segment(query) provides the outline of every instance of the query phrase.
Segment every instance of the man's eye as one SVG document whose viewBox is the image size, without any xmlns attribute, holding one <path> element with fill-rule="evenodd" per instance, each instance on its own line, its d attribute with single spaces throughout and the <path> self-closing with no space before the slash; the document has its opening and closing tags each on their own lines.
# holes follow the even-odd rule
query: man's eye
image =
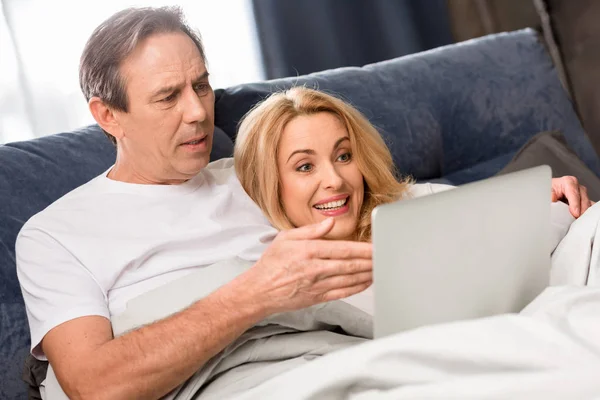
<svg viewBox="0 0 600 400">
<path fill-rule="evenodd" d="M 175 99 L 175 93 L 172 94 L 162 99 L 161 102 L 169 102 Z"/>
<path fill-rule="evenodd" d="M 206 92 L 210 89 L 210 85 L 206 83 L 200 83 L 202 84 L 197 84 L 194 86 L 194 90 L 198 93 L 204 93 Z"/>
<path fill-rule="evenodd" d="M 344 153 L 338 157 L 338 161 L 345 162 L 346 162 L 350 161 L 352 157 L 351 153 Z"/>
<path fill-rule="evenodd" d="M 297 171 L 302 172 L 310 172 L 312 169 L 312 165 L 307 163 L 302 165 L 297 168 Z"/>
</svg>

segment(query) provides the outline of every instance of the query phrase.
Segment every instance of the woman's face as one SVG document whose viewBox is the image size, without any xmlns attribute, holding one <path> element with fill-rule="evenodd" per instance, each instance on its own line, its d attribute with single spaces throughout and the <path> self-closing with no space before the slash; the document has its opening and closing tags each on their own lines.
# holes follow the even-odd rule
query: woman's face
<svg viewBox="0 0 600 400">
<path fill-rule="evenodd" d="M 364 195 L 363 177 L 354 159 L 348 133 L 342 122 L 335 115 L 325 112 L 296 117 L 286 125 L 279 144 L 277 161 L 280 175 L 281 198 L 285 213 L 294 226 L 298 227 L 319 222 L 329 217 L 335 217 L 335 226 L 326 237 L 330 239 L 354 239 Z"/>
</svg>

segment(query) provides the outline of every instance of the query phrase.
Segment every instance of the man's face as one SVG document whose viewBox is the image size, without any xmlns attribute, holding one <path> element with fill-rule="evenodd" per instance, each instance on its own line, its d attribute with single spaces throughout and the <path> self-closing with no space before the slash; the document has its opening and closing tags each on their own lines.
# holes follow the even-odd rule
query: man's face
<svg viewBox="0 0 600 400">
<path fill-rule="evenodd" d="M 209 82 L 206 67 L 193 41 L 185 33 L 176 32 L 152 35 L 143 41 L 122 63 L 120 70 L 125 82 L 128 101 L 128 112 L 114 112 L 123 136 L 118 140 L 118 153 L 117 162 L 113 171 L 116 179 L 137 183 L 180 183 L 193 177 L 208 164 L 212 145 L 214 126 L 214 94 Z"/>
</svg>

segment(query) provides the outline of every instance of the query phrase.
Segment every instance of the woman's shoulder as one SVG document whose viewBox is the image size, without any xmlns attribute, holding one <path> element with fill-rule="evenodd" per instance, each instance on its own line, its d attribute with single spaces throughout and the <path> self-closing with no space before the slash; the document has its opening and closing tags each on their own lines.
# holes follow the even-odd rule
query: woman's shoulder
<svg viewBox="0 0 600 400">
<path fill-rule="evenodd" d="M 420 183 L 411 185 L 408 190 L 408 194 L 409 198 L 414 198 L 421 197 L 441 192 L 455 188 L 455 186 L 445 184 L 433 183 L 428 182 L 426 183 Z"/>
</svg>

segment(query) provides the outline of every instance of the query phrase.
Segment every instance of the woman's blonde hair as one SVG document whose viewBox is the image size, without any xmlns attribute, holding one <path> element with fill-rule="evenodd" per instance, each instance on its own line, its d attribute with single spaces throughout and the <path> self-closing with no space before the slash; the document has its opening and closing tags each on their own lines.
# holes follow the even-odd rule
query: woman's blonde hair
<svg viewBox="0 0 600 400">
<path fill-rule="evenodd" d="M 349 135 L 353 158 L 364 178 L 365 188 L 364 199 L 357 226 L 356 239 L 362 241 L 369 241 L 371 236 L 371 213 L 376 206 L 400 199 L 412 182 L 408 179 L 399 179 L 390 152 L 378 131 L 373 126 L 360 112 L 340 99 L 319 91 L 302 87 L 295 87 L 288 90 L 275 93 L 257 105 L 244 116 L 240 125 L 235 144 L 234 156 L 236 173 L 245 191 L 262 210 L 273 226 L 280 230 L 295 228 L 286 215 L 280 196 L 280 182 L 278 168 L 278 146 L 286 125 L 296 117 L 326 112 L 336 115 L 344 125 Z"/>
</svg>

